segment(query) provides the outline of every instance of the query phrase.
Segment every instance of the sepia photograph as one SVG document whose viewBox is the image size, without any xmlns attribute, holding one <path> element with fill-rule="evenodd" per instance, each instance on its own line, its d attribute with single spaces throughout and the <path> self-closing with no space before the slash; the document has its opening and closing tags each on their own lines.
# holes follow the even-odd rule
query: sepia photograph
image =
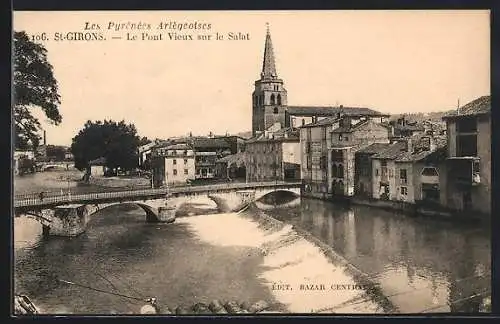
<svg viewBox="0 0 500 324">
<path fill-rule="evenodd" d="M 205 316 L 319 314 L 438 314 L 491 313 L 491 163 L 490 10 L 292 10 L 288 11 L 14 11 L 12 27 L 12 143 L 13 215 L 11 315 L 16 316 L 59 315 Z"/>
</svg>

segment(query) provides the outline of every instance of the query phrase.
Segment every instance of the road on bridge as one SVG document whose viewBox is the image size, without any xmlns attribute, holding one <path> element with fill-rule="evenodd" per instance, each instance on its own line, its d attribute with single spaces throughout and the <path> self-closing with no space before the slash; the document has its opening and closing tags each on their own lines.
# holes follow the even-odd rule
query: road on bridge
<svg viewBox="0 0 500 324">
<path fill-rule="evenodd" d="M 177 187 L 167 188 L 130 190 L 106 192 L 97 192 L 73 195 L 71 193 L 65 194 L 54 195 L 47 197 L 40 197 L 37 193 L 19 195 L 14 197 L 14 209 L 20 209 L 39 208 L 71 203 L 85 203 L 103 201 L 107 201 L 137 198 L 138 199 L 150 199 L 159 198 L 168 194 L 207 192 L 226 190 L 241 190 L 268 187 L 278 188 L 296 186 L 301 186 L 301 182 L 296 182 L 273 181 L 269 182 L 232 183 L 210 185 Z"/>
</svg>

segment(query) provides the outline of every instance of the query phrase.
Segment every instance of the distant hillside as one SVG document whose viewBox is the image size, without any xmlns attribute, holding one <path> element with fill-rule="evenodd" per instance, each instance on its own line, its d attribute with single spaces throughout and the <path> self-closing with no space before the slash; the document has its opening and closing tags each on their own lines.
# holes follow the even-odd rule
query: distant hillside
<svg viewBox="0 0 500 324">
<path fill-rule="evenodd" d="M 413 113 L 397 114 L 391 115 L 390 120 L 397 120 L 397 119 L 402 117 L 403 116 L 410 122 L 420 122 L 428 120 L 435 122 L 442 122 L 442 117 L 448 114 L 453 111 L 449 110 L 451 111 L 438 112 L 422 113 Z"/>
<path fill-rule="evenodd" d="M 240 132 L 233 135 L 239 136 L 243 138 L 247 139 L 252 137 L 252 131 L 243 131 L 245 132 Z"/>
</svg>

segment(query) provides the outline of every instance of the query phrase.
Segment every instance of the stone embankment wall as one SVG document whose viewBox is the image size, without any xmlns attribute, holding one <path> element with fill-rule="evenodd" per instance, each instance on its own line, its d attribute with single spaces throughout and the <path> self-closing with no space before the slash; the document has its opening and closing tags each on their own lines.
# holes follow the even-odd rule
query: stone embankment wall
<svg viewBox="0 0 500 324">
<path fill-rule="evenodd" d="M 94 185 L 106 187 L 121 188 L 143 188 L 151 186 L 150 179 L 144 178 L 131 178 L 109 177 L 91 177 L 88 183 Z"/>
</svg>

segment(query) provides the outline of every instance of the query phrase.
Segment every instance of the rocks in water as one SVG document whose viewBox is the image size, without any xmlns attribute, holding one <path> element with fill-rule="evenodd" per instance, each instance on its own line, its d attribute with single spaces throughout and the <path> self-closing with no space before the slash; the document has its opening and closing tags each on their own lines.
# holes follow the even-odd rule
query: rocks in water
<svg viewBox="0 0 500 324">
<path fill-rule="evenodd" d="M 198 314 L 212 314 L 212 311 L 209 309 L 207 304 L 203 303 L 200 302 L 200 303 L 195 304 L 192 308 L 193 313 Z"/>
<path fill-rule="evenodd" d="M 246 309 L 242 309 L 236 302 L 232 301 L 224 304 L 224 306 L 227 312 L 231 314 L 245 313 L 249 313 L 248 312 Z"/>
<path fill-rule="evenodd" d="M 255 313 L 262 312 L 268 309 L 269 308 L 269 304 L 265 301 L 263 300 L 261 300 L 255 303 L 251 306 L 248 309 L 250 313 Z"/>
<path fill-rule="evenodd" d="M 140 310 L 140 314 L 143 315 L 157 314 L 156 309 L 151 305 L 147 304 L 143 306 L 142 306 Z"/>
<path fill-rule="evenodd" d="M 228 313 L 222 304 L 217 300 L 213 300 L 208 306 L 211 311 L 216 314 L 226 314 Z"/>
<path fill-rule="evenodd" d="M 180 306 L 179 306 L 175 308 L 175 314 L 177 315 L 190 314 L 189 310 L 184 307 Z"/>
<path fill-rule="evenodd" d="M 39 314 L 39 312 L 37 308 L 31 301 L 27 296 L 21 295 L 16 295 L 14 298 L 14 311 L 16 315 L 30 315 Z"/>
<path fill-rule="evenodd" d="M 161 313 L 164 314 L 174 314 L 174 313 L 168 306 L 164 306 L 163 308 L 162 306 Z"/>
</svg>

